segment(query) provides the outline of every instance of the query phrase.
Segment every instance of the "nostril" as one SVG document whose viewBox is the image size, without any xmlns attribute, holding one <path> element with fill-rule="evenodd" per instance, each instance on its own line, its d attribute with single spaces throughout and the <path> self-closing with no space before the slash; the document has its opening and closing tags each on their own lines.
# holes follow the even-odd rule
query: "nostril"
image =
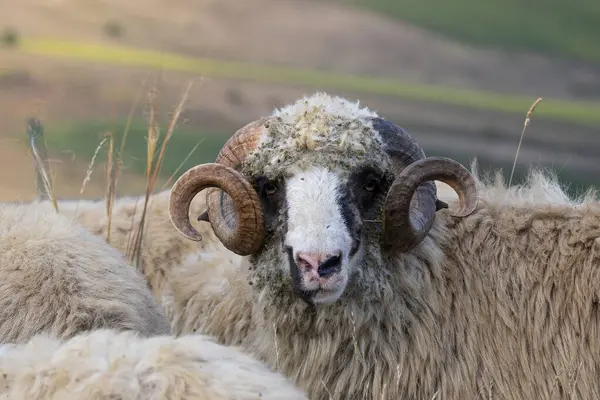
<svg viewBox="0 0 600 400">
<path fill-rule="evenodd" d="M 323 262 L 319 265 L 317 271 L 320 277 L 326 277 L 336 273 L 340 272 L 341 268 L 341 255 L 333 255 L 328 258 Z"/>
<path fill-rule="evenodd" d="M 309 253 L 298 253 L 296 256 L 296 263 L 301 267 L 304 269 L 316 269 L 318 265 L 318 258 L 316 255 Z"/>
</svg>

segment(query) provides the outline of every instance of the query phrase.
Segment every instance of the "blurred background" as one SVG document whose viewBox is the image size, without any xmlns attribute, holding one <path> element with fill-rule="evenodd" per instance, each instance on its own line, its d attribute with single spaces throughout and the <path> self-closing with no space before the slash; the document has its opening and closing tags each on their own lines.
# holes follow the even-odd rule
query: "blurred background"
<svg viewBox="0 0 600 400">
<path fill-rule="evenodd" d="M 80 189 L 91 160 L 107 132 L 114 134 L 114 148 L 119 148 L 129 115 L 131 120 L 123 153 L 124 169 L 117 191 L 119 195 L 142 193 L 146 186 L 146 155 L 149 117 L 154 112 L 161 140 L 188 85 L 194 81 L 166 151 L 157 188 L 168 187 L 168 178 L 198 163 L 213 161 L 219 148 L 238 127 L 304 95 L 325 91 L 355 100 L 408 129 L 430 155 L 447 155 L 467 164 L 475 157 L 483 168 L 502 168 L 509 177 L 527 111 L 537 97 L 544 97 L 532 117 L 521 148 L 515 177 L 518 181 L 532 164 L 554 170 L 575 193 L 600 180 L 600 0 L 583 0 L 223 0 L 0 0 L 0 200 L 32 199 L 35 195 L 33 160 L 28 149 L 27 120 L 33 116 L 43 121 L 57 197 L 98 197 L 106 191 L 105 168 L 110 143 L 106 140 L 96 155 L 96 164 L 83 194 Z"/>
</svg>

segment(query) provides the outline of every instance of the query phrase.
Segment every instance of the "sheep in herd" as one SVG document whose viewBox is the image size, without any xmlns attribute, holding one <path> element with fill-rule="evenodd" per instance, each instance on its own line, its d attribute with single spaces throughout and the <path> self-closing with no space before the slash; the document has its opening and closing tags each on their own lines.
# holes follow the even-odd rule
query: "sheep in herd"
<svg viewBox="0 0 600 400">
<path fill-rule="evenodd" d="M 216 237 L 210 225 L 202 224 L 196 225 L 203 236 L 203 242 L 192 242 L 181 236 L 173 226 L 168 213 L 169 189 L 150 196 L 146 213 L 145 225 L 138 268 L 140 273 L 145 277 L 150 288 L 155 297 L 162 305 L 168 319 L 172 319 L 172 298 L 167 282 L 173 268 L 181 264 L 189 255 L 199 252 L 225 252 L 231 258 L 237 257 L 225 248 Z M 110 244 L 129 260 L 134 246 L 134 239 L 140 224 L 145 199 L 145 195 L 140 196 L 125 196 L 116 199 L 113 205 L 110 240 Z M 88 200 L 63 199 L 58 201 L 59 212 L 75 220 L 93 234 L 108 240 L 108 219 L 106 213 L 106 204 L 104 199 Z M 198 195 L 190 209 L 197 214 L 206 208 L 204 199 Z M 39 204 L 49 212 L 53 212 L 51 201 L 43 201 Z"/>
<path fill-rule="evenodd" d="M 286 378 L 272 371 L 251 357 L 234 348 L 219 345 L 209 338 L 199 335 L 192 335 L 175 338 L 171 336 L 159 336 L 144 338 L 133 332 L 118 332 L 113 330 L 101 329 L 92 332 L 82 333 L 68 340 L 58 340 L 48 335 L 37 335 L 25 344 L 6 344 L 0 347 L 0 397 L 16 400 L 69 399 L 93 400 L 110 399 L 145 400 L 159 399 L 182 400 L 276 400 L 285 399 L 296 400 L 307 399 L 306 395 Z"/>
<path fill-rule="evenodd" d="M 224 246 L 243 257 L 243 264 L 227 263 L 225 254 L 209 253 L 184 263 L 171 280 L 174 302 L 176 334 L 194 331 L 215 336 L 221 343 L 239 346 L 287 375 L 313 399 L 469 399 L 481 397 L 498 399 L 574 398 L 600 399 L 600 203 L 592 194 L 577 200 L 570 199 L 555 180 L 534 172 L 524 185 L 507 188 L 501 180 L 491 181 L 476 178 L 457 162 L 444 158 L 427 158 L 421 148 L 403 129 L 354 102 L 320 93 L 302 99 L 240 129 L 222 148 L 216 163 L 196 166 L 185 172 L 172 187 L 169 210 L 175 227 L 193 241 L 202 239 L 189 220 L 189 203 L 200 190 L 207 189 L 207 211 L 198 218 L 209 222 Z M 438 200 L 432 180 L 445 181 L 459 196 L 446 205 Z"/>
<path fill-rule="evenodd" d="M 196 228 L 202 236 L 202 241 L 194 242 L 186 239 L 173 227 L 168 212 L 170 190 L 165 190 L 151 195 L 149 199 L 140 259 L 140 271 L 146 278 L 153 293 L 161 302 L 170 319 L 172 312 L 170 288 L 167 283 L 173 268 L 185 263 L 193 262 L 197 254 L 217 254 L 218 257 L 223 256 L 227 265 L 240 262 L 240 257 L 226 249 L 215 235 L 211 225 L 193 221 Z M 125 196 L 116 199 L 113 207 L 110 240 L 110 244 L 127 257 L 131 254 L 132 242 L 141 220 L 145 194 L 141 196 Z M 106 215 L 106 204 L 104 199 L 90 200 L 68 200 L 58 200 L 59 212 L 75 219 L 93 234 L 108 239 L 108 219 Z M 196 196 L 190 208 L 191 215 L 197 215 L 206 208 L 204 196 Z M 457 196 L 445 183 L 436 182 L 437 188 L 452 199 Z M 52 212 L 52 205 L 50 201 L 43 201 L 43 206 L 47 208 L 48 212 Z"/>
<path fill-rule="evenodd" d="M 150 287 L 155 295 L 159 297 L 163 292 L 167 278 L 172 267 L 181 264 L 187 255 L 201 251 L 208 251 L 225 249 L 215 236 L 210 225 L 206 226 L 198 225 L 198 229 L 202 232 L 204 240 L 200 242 L 192 242 L 181 236 L 173 226 L 168 213 L 168 206 L 170 190 L 165 190 L 150 196 L 147 208 L 141 254 L 140 271 L 147 279 Z M 145 194 L 141 196 L 125 196 L 116 199 L 113 205 L 110 240 L 110 244 L 127 257 L 132 253 L 133 239 L 139 226 L 143 210 Z M 108 223 L 105 200 L 63 200 L 58 201 L 59 212 L 75 219 L 93 234 L 108 239 Z M 204 199 L 199 196 L 192 205 L 192 212 L 201 213 L 206 207 Z M 44 201 L 44 205 L 49 211 L 52 206 L 50 201 Z"/>
<path fill-rule="evenodd" d="M 25 342 L 35 334 L 46 332 L 60 338 L 68 338 L 82 331 L 104 328 L 135 331 L 145 336 L 170 333 L 170 327 L 164 313 L 141 275 L 126 263 L 119 253 L 100 238 L 91 234 L 69 218 L 48 211 L 34 203 L 26 204 L 0 204 L 0 331 L 0 342 Z"/>
</svg>

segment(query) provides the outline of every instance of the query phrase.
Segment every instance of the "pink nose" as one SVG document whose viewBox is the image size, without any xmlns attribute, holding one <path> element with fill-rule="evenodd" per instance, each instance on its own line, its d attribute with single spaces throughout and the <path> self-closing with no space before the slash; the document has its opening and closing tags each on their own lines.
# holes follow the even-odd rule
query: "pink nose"
<svg viewBox="0 0 600 400">
<path fill-rule="evenodd" d="M 336 251 L 331 253 L 298 252 L 296 255 L 297 262 L 301 270 L 312 270 L 317 272 L 320 277 L 325 277 L 339 271 L 341 267 L 341 251 Z"/>
</svg>

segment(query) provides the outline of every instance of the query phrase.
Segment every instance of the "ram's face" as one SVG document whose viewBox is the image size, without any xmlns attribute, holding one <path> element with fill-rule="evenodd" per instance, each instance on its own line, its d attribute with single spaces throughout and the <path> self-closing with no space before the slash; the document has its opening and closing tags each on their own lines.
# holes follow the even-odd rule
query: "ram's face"
<svg viewBox="0 0 600 400">
<path fill-rule="evenodd" d="M 337 300 L 343 293 L 349 281 L 362 263 L 365 253 L 365 242 L 366 238 L 377 243 L 380 239 L 376 227 L 381 225 L 382 211 L 386 193 L 392 181 L 390 173 L 371 167 L 359 167 L 352 171 L 338 170 L 318 164 L 302 168 L 292 168 L 285 178 L 270 179 L 259 177 L 255 179 L 254 186 L 261 200 L 266 229 L 265 244 L 267 248 L 280 249 L 281 256 L 276 264 L 282 274 L 290 279 L 292 290 L 305 301 L 315 304 L 326 304 Z"/>
<path fill-rule="evenodd" d="M 273 293 L 292 292 L 308 303 L 323 304 L 334 302 L 343 295 L 360 296 L 362 291 L 349 292 L 353 280 L 359 281 L 362 273 L 376 271 L 384 253 L 408 252 L 424 239 L 433 223 L 436 210 L 440 207 L 432 180 L 439 179 L 452 185 L 459 194 L 461 207 L 454 215 L 469 215 L 478 203 L 473 178 L 459 163 L 448 159 L 425 158 L 423 150 L 401 127 L 343 99 L 320 94 L 301 100 L 269 117 L 252 122 L 237 131 L 222 148 L 215 163 L 196 166 L 183 174 L 173 186 L 170 203 L 170 214 L 175 227 L 187 238 L 202 240 L 189 221 L 189 203 L 199 191 L 212 186 L 207 193 L 208 210 L 199 219 L 210 222 L 216 235 L 229 250 L 251 258 L 250 282 L 260 294 L 267 290 Z M 375 292 L 377 283 L 371 280 L 360 287 L 371 287 Z"/>
</svg>

